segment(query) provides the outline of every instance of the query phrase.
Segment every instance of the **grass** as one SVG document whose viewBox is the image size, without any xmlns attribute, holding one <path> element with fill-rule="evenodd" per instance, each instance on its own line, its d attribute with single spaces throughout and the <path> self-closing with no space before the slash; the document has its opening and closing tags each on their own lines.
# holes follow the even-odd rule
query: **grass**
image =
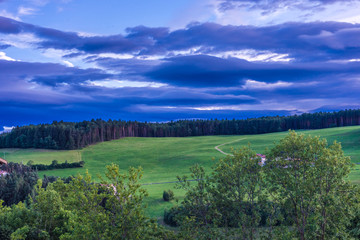
<svg viewBox="0 0 360 240">
<path fill-rule="evenodd" d="M 209 171 L 217 160 L 225 156 L 213 148 L 216 146 L 224 143 L 228 143 L 219 148 L 225 152 L 230 153 L 232 148 L 237 149 L 244 145 L 251 143 L 253 149 L 258 153 L 265 153 L 267 148 L 271 148 L 273 144 L 287 135 L 287 132 L 276 133 L 257 135 L 227 136 L 210 136 L 179 138 L 126 138 L 109 142 L 100 143 L 83 149 L 78 151 L 60 151 L 25 149 L 1 149 L 0 152 L 6 152 L 6 159 L 9 161 L 27 163 L 30 159 L 37 163 L 50 164 L 52 160 L 73 162 L 82 160 L 86 163 L 84 168 L 54 170 L 50 171 L 43 171 L 39 174 L 53 175 L 63 177 L 79 173 L 84 174 L 87 169 L 94 179 L 99 180 L 98 175 L 104 176 L 105 166 L 114 163 L 118 164 L 124 172 L 131 166 L 143 168 L 144 174 L 141 183 L 151 183 L 176 181 L 176 176 L 179 175 L 189 174 L 189 168 L 196 163 L 201 164 Z M 333 128 L 320 130 L 298 131 L 302 133 L 314 135 L 326 138 L 330 143 L 336 140 L 342 143 L 343 149 L 346 155 L 350 156 L 354 163 L 360 163 L 360 126 L 353 127 Z M 149 191 L 149 196 L 145 202 L 150 206 L 147 210 L 150 216 L 162 216 L 164 207 L 169 207 L 173 204 L 162 201 L 162 194 L 164 190 L 173 189 L 174 183 L 158 185 L 149 185 L 143 186 Z M 349 177 L 352 182 L 360 184 L 360 165 L 356 165 Z M 181 200 L 184 193 L 182 190 L 174 190 L 176 197 Z M 240 139 L 244 140 L 236 141 Z"/>
<path fill-rule="evenodd" d="M 43 149 L 20 149 L 12 148 L 8 149 L 6 148 L 4 149 L 0 149 L 0 157 L 4 158 L 5 157 L 7 161 L 26 164 L 27 162 L 31 160 L 38 164 L 51 164 L 52 160 L 57 160 L 61 163 L 67 161 L 70 163 L 73 162 L 77 162 L 81 161 L 81 151 L 76 150 L 68 151 L 64 150 L 60 151 L 47 150 Z"/>
</svg>

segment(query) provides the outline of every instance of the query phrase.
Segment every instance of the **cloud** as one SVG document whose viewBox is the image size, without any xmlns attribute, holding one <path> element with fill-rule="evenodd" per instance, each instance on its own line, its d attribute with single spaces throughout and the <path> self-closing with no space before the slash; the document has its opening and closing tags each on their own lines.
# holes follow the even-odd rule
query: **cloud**
<svg viewBox="0 0 360 240">
<path fill-rule="evenodd" d="M 17 16 L 9 12 L 4 9 L 0 11 L 0 16 L 7 18 L 18 20 L 20 21 L 20 18 Z"/>
<path fill-rule="evenodd" d="M 294 82 L 305 81 L 312 81 L 317 78 L 323 78 L 324 76 L 335 77 L 336 75 L 349 76 L 359 76 L 360 72 L 360 66 L 359 62 L 341 63 L 342 64 L 317 62 L 315 63 L 278 63 L 250 62 L 234 58 L 225 59 L 202 55 L 196 56 L 176 57 L 167 59 L 167 61 L 144 75 L 156 81 L 178 86 L 205 87 L 223 87 L 240 86 L 244 84 L 246 80 L 250 79 L 261 82 L 272 83 L 280 81 Z"/>
<path fill-rule="evenodd" d="M 19 48 L 30 48 L 47 56 L 57 55 L 57 63 L 13 61 L 4 53 L 0 54 L 0 107 L 7 117 L 6 121 L 21 123 L 25 118 L 29 121 L 50 121 L 54 119 L 79 120 L 99 117 L 153 120 L 168 120 L 181 118 L 242 116 L 241 114 L 253 114 L 249 110 L 255 110 L 262 114 L 270 114 L 260 110 L 271 109 L 272 113 L 287 114 L 296 110 L 306 111 L 327 105 L 360 102 L 360 65 L 359 24 L 335 22 L 286 23 L 269 26 L 225 25 L 210 23 L 193 23 L 184 28 L 173 30 L 166 28 L 153 28 L 142 26 L 128 28 L 126 33 L 106 36 L 88 35 L 37 26 L 7 18 L 0 17 L 0 33 L 2 33 L 2 50 L 12 46 L 7 53 L 12 56 L 13 50 Z M 0 126 L 9 125 L 0 119 Z M 22 38 L 26 44 L 21 45 Z"/>
<path fill-rule="evenodd" d="M 39 105 L 39 107 L 68 105 L 79 104 L 81 103 L 85 105 L 90 103 L 95 107 L 105 108 L 109 110 L 113 107 L 118 110 L 120 105 L 128 107 L 139 105 L 154 106 L 199 106 L 237 104 L 254 104 L 258 102 L 255 98 L 243 94 L 239 95 L 235 94 L 231 94 L 219 95 L 205 92 L 194 89 L 183 89 L 168 87 L 163 84 L 141 82 L 143 83 L 137 83 L 133 81 L 123 81 L 107 80 L 115 77 L 114 75 L 108 74 L 96 69 L 79 69 L 74 67 L 70 68 L 59 64 L 15 62 L 0 61 L 0 83 L 2 86 L 0 93 L 2 97 L 0 101 L 4 103 L 8 106 L 16 104 Z M 115 85 L 115 82 L 123 86 Z"/>
<path fill-rule="evenodd" d="M 172 108 L 141 106 L 123 107 L 118 103 L 97 105 L 95 104 L 74 104 L 61 107 L 45 106 L 40 106 L 24 104 L 16 106 L 14 104 L 10 105 L 2 105 L 0 101 L 1 112 L 8 117 L 0 119 L 0 124 L 5 126 L 18 125 L 22 125 L 32 123 L 43 123 L 52 122 L 53 120 L 76 121 L 90 120 L 98 118 L 107 119 L 138 120 L 136 121 L 158 121 L 160 122 L 181 119 L 209 119 L 214 118 L 222 119 L 226 118 L 230 119 L 234 118 L 238 119 L 242 118 L 266 116 L 267 115 L 289 115 L 291 111 L 275 110 L 246 110 L 242 111 L 234 110 L 204 110 L 202 111 L 185 107 L 186 108 Z"/>
<path fill-rule="evenodd" d="M 272 90 L 280 88 L 287 88 L 293 85 L 293 83 L 279 81 L 275 83 L 270 83 L 262 82 L 251 80 L 246 80 L 245 84 L 243 86 L 244 89 L 257 90 Z"/>
<path fill-rule="evenodd" d="M 336 50 L 355 49 L 360 48 L 360 28 L 354 28 L 356 29 L 348 28 L 350 29 L 345 28 L 334 32 L 322 31 L 317 35 L 310 35 L 312 36 L 307 35 L 299 36 L 303 39 L 316 46 L 323 46 Z"/>
<path fill-rule="evenodd" d="M 12 61 L 16 61 L 16 60 L 10 57 L 6 56 L 6 53 L 4 52 L 0 52 L 0 60 Z"/>
<path fill-rule="evenodd" d="M 1 127 L 3 128 L 3 131 L 0 131 L 0 134 L 4 133 L 9 132 L 14 128 L 16 127 L 12 126 L 10 127 L 6 126 Z"/>
<path fill-rule="evenodd" d="M 200 54 L 219 53 L 226 51 L 232 51 L 253 49 L 257 51 L 268 51 L 280 54 L 288 54 L 289 58 L 294 58 L 298 61 L 304 60 L 332 58 L 340 57 L 343 55 L 354 55 L 358 54 L 357 48 L 350 50 L 345 49 L 341 52 L 335 52 L 330 49 L 320 48 L 306 41 L 302 36 L 316 36 L 323 31 L 333 33 L 345 29 L 360 29 L 360 25 L 334 22 L 313 22 L 309 23 L 287 23 L 276 25 L 263 27 L 247 26 L 225 26 L 213 23 L 208 23 L 192 25 L 187 28 L 171 32 L 167 38 L 159 40 L 154 48 L 161 52 L 172 50 L 183 50 L 198 47 Z"/>
<path fill-rule="evenodd" d="M 274 11 L 280 8 L 296 8 L 301 10 L 319 8 L 323 6 L 330 5 L 336 3 L 347 3 L 354 2 L 357 0 L 218 0 L 220 3 L 220 10 L 225 11 L 235 8 L 262 9 L 264 14 Z"/>
<path fill-rule="evenodd" d="M 166 84 L 164 84 L 153 82 L 143 82 L 133 81 L 123 80 L 107 79 L 103 79 L 105 80 L 95 81 L 86 81 L 84 85 L 91 86 L 95 86 L 108 88 L 112 88 L 114 89 L 127 87 L 142 88 L 146 87 L 157 88 L 166 86 Z"/>
<path fill-rule="evenodd" d="M 54 29 L 41 27 L 17 21 L 8 18 L 0 17 L 0 32 L 6 34 L 32 34 L 38 42 L 31 42 L 41 49 L 56 49 L 64 51 L 72 51 L 71 55 L 66 53 L 66 57 L 71 57 L 92 54 L 99 58 L 98 54 L 115 54 L 128 58 L 139 58 L 154 60 L 169 57 L 195 55 L 205 55 L 229 57 L 233 54 L 248 52 L 252 55 L 247 59 L 262 60 L 261 56 L 272 56 L 271 61 L 293 60 L 298 61 L 313 61 L 350 58 L 359 58 L 360 48 L 357 43 L 360 24 L 332 22 L 287 23 L 264 27 L 223 25 L 212 23 L 192 24 L 185 28 L 172 31 L 166 28 L 150 28 L 142 26 L 127 29 L 127 35 L 91 36 L 84 36 L 74 32 L 65 32 Z M 324 47 L 319 47 L 320 42 Z M 107 58 L 115 58 L 110 55 Z"/>
<path fill-rule="evenodd" d="M 70 102 L 89 101 L 92 99 L 85 93 L 80 93 L 74 94 L 71 88 L 80 84 L 90 79 L 96 80 L 111 76 L 97 69 L 85 69 L 71 68 L 60 64 L 46 63 L 32 63 L 16 61 L 10 61 L 0 60 L 0 97 L 1 95 L 0 102 L 29 103 L 41 103 L 54 104 L 56 105 Z"/>
<path fill-rule="evenodd" d="M 34 15 L 37 11 L 36 9 L 28 7 L 20 6 L 18 9 L 18 14 L 19 16 L 28 15 Z"/>
<path fill-rule="evenodd" d="M 0 50 L 9 48 L 10 47 L 12 46 L 9 44 L 5 44 L 1 45 L 0 43 Z"/>
<path fill-rule="evenodd" d="M 66 66 L 70 67 L 74 67 L 74 66 L 70 61 L 64 60 L 63 59 L 63 62 Z"/>
</svg>

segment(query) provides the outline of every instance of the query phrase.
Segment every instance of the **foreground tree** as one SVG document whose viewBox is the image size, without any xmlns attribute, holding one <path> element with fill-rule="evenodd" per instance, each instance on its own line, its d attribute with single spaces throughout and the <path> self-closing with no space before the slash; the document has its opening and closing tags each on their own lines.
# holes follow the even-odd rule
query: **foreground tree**
<svg viewBox="0 0 360 240">
<path fill-rule="evenodd" d="M 185 233 L 194 238 L 203 239 L 212 238 L 227 239 L 257 239 L 261 237 L 268 239 L 355 239 L 359 236 L 359 188 L 347 181 L 352 165 L 349 157 L 345 156 L 340 144 L 336 142 L 329 146 L 325 140 L 321 140 L 317 137 L 299 135 L 292 131 L 288 135 L 270 150 L 267 155 L 266 165 L 262 167 L 259 159 L 249 146 L 241 149 L 221 160 L 215 165 L 213 173 L 207 177 L 203 168 L 199 166 L 191 167 L 192 177 L 197 183 L 190 183 L 187 178 L 179 178 L 180 184 L 187 192 L 184 200 L 181 205 L 166 212 L 166 220 L 173 225 L 175 219 Z"/>
<path fill-rule="evenodd" d="M 295 236 L 301 239 L 331 239 L 336 238 L 347 239 L 349 238 L 346 226 L 351 220 L 356 197 L 357 189 L 346 180 L 351 168 L 350 158 L 345 156 L 340 144 L 335 141 L 330 147 L 325 139 L 321 140 L 317 137 L 299 135 L 292 131 L 271 150 L 267 157 L 265 169 L 267 180 L 272 186 L 268 189 L 272 194 L 272 198 L 280 203 L 286 203 L 295 225 L 294 232 Z"/>
<path fill-rule="evenodd" d="M 259 224 L 261 219 L 259 202 L 265 198 L 264 180 L 260 162 L 261 160 L 252 149 L 248 146 L 242 148 L 238 151 L 233 151 L 232 156 L 228 156 L 217 163 L 212 176 L 211 181 L 213 185 L 210 191 L 217 211 L 221 218 L 220 226 L 234 227 L 239 228 L 243 239 L 255 239 L 255 231 Z"/>
<path fill-rule="evenodd" d="M 36 190 L 36 195 L 29 201 L 28 206 L 22 203 L 8 207 L 1 207 L 4 202 L 0 201 L 0 239 L 25 239 L 29 240 L 40 239 L 134 239 L 174 239 L 174 234 L 158 225 L 155 220 L 148 218 L 144 211 L 144 197 L 148 195 L 138 182 L 142 174 L 140 169 L 130 168 L 127 174 L 122 174 L 118 166 L 113 164 L 107 167 L 106 178 L 101 184 L 93 182 L 88 174 L 74 178 L 69 183 L 65 183 L 59 177 L 55 183 L 50 183 L 46 189 L 41 187 L 43 183 L 39 180 Z"/>
<path fill-rule="evenodd" d="M 164 231 L 155 221 L 147 217 L 144 211 L 145 207 L 143 201 L 147 194 L 146 190 L 142 189 L 138 181 L 142 177 L 141 169 L 130 168 L 127 174 L 122 174 L 118 166 L 114 164 L 107 166 L 106 179 L 100 184 L 93 183 L 88 173 L 85 177 L 79 176 L 67 185 L 59 180 L 49 187 L 58 192 L 64 204 L 64 208 L 71 213 L 68 225 L 70 231 L 60 237 L 63 239 L 139 239 L 143 238 L 150 239 L 155 239 L 159 237 L 166 238 Z"/>
<path fill-rule="evenodd" d="M 36 185 L 38 179 L 38 175 L 36 171 L 27 166 L 21 164 L 15 163 L 9 163 L 9 164 L 1 166 L 0 170 L 4 170 L 10 174 L 4 175 L 0 175 L 0 199 L 4 201 L 3 204 L 9 206 L 19 203 L 21 201 L 29 200 L 29 196 L 34 196 L 35 194 L 34 186 Z"/>
<path fill-rule="evenodd" d="M 178 178 L 180 182 L 179 186 L 187 191 L 180 209 L 174 207 L 173 211 L 179 212 L 181 225 L 184 229 L 198 235 L 194 236 L 205 240 L 209 233 L 212 237 L 216 236 L 221 239 L 228 235 L 243 239 L 254 239 L 256 235 L 256 229 L 260 224 L 261 216 L 260 212 L 261 208 L 260 204 L 265 198 L 264 180 L 259 156 L 248 146 L 237 151 L 233 151 L 233 155 L 229 156 L 221 160 L 215 165 L 213 173 L 207 178 L 203 167 L 196 165 L 190 169 L 192 173 L 191 178 L 196 179 L 196 183 L 189 182 L 186 177 Z M 196 234 L 191 228 L 186 226 L 196 226 L 198 227 Z M 225 231 L 213 231 L 217 228 L 220 228 Z M 198 233 L 202 233 L 200 237 Z"/>
</svg>

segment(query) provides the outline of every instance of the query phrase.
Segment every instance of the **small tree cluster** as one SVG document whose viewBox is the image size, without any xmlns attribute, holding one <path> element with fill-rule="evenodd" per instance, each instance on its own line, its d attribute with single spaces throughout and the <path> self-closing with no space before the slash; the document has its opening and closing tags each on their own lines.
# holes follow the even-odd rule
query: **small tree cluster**
<svg viewBox="0 0 360 240">
<path fill-rule="evenodd" d="M 219 238 L 223 238 L 232 231 L 232 237 L 247 239 L 257 239 L 261 235 L 268 239 L 349 239 L 359 235 L 359 226 L 356 222 L 359 214 L 359 190 L 357 186 L 350 184 L 347 178 L 351 168 L 350 158 L 345 156 L 339 143 L 335 142 L 329 146 L 325 140 L 321 140 L 317 137 L 299 135 L 292 131 L 268 152 L 266 165 L 262 167 L 256 154 L 248 145 L 219 161 L 214 167 L 211 175 L 206 175 L 204 169 L 197 165 L 191 169 L 193 179 L 197 179 L 196 184 L 190 184 L 187 177 L 179 177 L 179 186 L 187 191 L 179 212 L 175 209 L 166 212 L 170 223 L 180 224 L 186 230 L 190 223 L 202 230 L 194 231 L 194 227 L 189 229 L 188 234 L 193 238 L 205 239 L 199 233 L 206 229 L 223 229 L 226 233 L 219 230 Z M 261 230 L 261 226 L 266 226 L 266 230 Z"/>
<path fill-rule="evenodd" d="M 37 172 L 29 167 L 21 164 L 15 163 L 9 163 L 9 164 L 1 166 L 1 170 L 8 172 L 10 174 L 4 175 L 0 175 L 0 199 L 2 199 L 4 205 L 11 206 L 12 204 L 16 204 L 20 202 L 20 201 L 24 201 L 35 195 L 34 185 L 36 185 L 38 178 Z"/>
<path fill-rule="evenodd" d="M 58 163 L 58 161 L 54 159 L 50 165 L 38 164 L 34 164 L 34 163 L 31 159 L 27 164 L 27 166 L 31 167 L 33 169 L 38 171 L 51 170 L 57 169 L 74 168 L 80 168 L 84 166 L 85 164 L 85 162 L 83 161 L 71 163 L 69 163 L 66 161 L 63 163 Z"/>
<path fill-rule="evenodd" d="M 147 193 L 138 182 L 142 175 L 141 169 L 130 168 L 127 174 L 121 174 L 118 165 L 111 165 L 107 167 L 106 178 L 101 183 L 94 183 L 89 175 L 74 177 L 67 185 L 59 178 L 54 182 L 48 184 L 47 188 L 42 188 L 42 183 L 40 179 L 36 188 L 36 194 L 27 205 L 20 203 L 11 207 L 3 207 L 0 200 L 0 239 L 8 240 L 13 239 L 60 239 L 64 240 L 71 239 L 174 239 L 174 234 L 164 229 L 153 220 L 147 217 L 144 212 L 144 205 L 143 201 Z"/>
<path fill-rule="evenodd" d="M 174 200 L 174 193 L 173 191 L 169 189 L 169 190 L 163 192 L 163 200 L 165 201 L 169 201 Z"/>
</svg>

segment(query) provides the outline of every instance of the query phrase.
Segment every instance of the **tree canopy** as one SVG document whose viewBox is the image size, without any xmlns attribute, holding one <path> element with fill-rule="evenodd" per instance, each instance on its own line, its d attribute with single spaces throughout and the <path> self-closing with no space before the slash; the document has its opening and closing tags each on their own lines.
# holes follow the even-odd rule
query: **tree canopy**
<svg viewBox="0 0 360 240">
<path fill-rule="evenodd" d="M 290 131 L 288 135 L 272 148 L 266 155 L 266 163 L 263 168 L 259 158 L 250 146 L 244 147 L 219 162 L 215 165 L 211 174 L 206 176 L 204 169 L 198 165 L 192 168 L 192 178 L 198 179 L 197 183 L 191 184 L 186 176 L 178 179 L 182 181 L 178 185 L 186 190 L 185 198 L 180 205 L 166 212 L 166 217 L 170 216 L 177 221 L 177 225 L 187 225 L 190 220 L 201 229 L 212 229 L 217 228 L 226 229 L 233 232 L 232 234 L 242 239 L 253 239 L 262 237 L 281 239 L 350 239 L 359 235 L 354 234 L 358 226 L 349 231 L 349 224 L 357 225 L 356 220 L 359 212 L 359 188 L 351 184 L 347 178 L 352 165 L 349 157 L 345 156 L 340 144 L 335 142 L 331 145 L 317 137 L 303 135 Z M 199 231 L 194 233 L 189 229 L 189 234 L 197 238 Z M 176 216 L 172 216 L 171 210 Z M 225 238 L 222 234 L 220 238 Z"/>
</svg>

